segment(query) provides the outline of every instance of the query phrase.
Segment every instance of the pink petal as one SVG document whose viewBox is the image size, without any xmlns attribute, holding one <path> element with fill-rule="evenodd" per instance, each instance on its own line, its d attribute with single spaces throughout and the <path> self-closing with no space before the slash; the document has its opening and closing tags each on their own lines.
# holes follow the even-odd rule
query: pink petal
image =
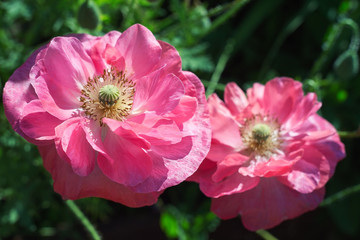
<svg viewBox="0 0 360 240">
<path fill-rule="evenodd" d="M 267 160 L 259 161 L 255 163 L 248 166 L 239 168 L 239 173 L 246 176 L 255 177 L 267 177 L 278 176 L 287 173 L 292 170 L 292 164 L 293 166 L 294 162 L 289 160 L 290 159 L 269 159 L 271 160 Z"/>
<path fill-rule="evenodd" d="M 109 44 L 114 47 L 115 47 L 117 42 L 121 35 L 121 33 L 117 31 L 111 31 L 109 32 L 102 37 L 102 40 L 108 44 Z"/>
<path fill-rule="evenodd" d="M 77 38 L 81 41 L 84 48 L 93 61 L 94 66 L 96 70 L 97 75 L 102 74 L 104 69 L 110 68 L 109 64 L 117 68 L 117 70 L 124 70 L 124 59 L 115 48 L 116 43 L 122 33 L 116 31 L 112 31 L 101 37 L 94 37 L 90 35 L 84 34 L 76 34 L 70 35 Z M 119 61 L 123 63 L 119 65 Z"/>
<path fill-rule="evenodd" d="M 78 106 L 73 106 L 73 108 L 66 109 L 60 108 L 54 100 L 49 91 L 49 89 L 43 76 L 41 76 L 37 78 L 35 82 L 31 82 L 34 87 L 44 109 L 44 110 L 48 112 L 59 119 L 64 120 L 68 119 L 75 115 L 76 113 L 75 109 L 80 107 L 80 101 L 77 102 L 79 102 Z"/>
<path fill-rule="evenodd" d="M 312 115 L 317 112 L 320 108 L 321 107 L 321 103 L 317 101 L 317 96 L 313 93 L 309 93 L 298 102 L 293 111 L 289 117 L 284 124 L 284 127 L 288 129 L 295 129 L 299 126 Z"/>
<path fill-rule="evenodd" d="M 324 155 L 316 148 L 312 146 L 303 146 L 304 152 L 302 157 L 293 167 L 293 171 L 288 175 L 280 178 L 283 183 L 296 190 L 302 193 L 309 193 L 315 190 L 323 187 L 327 182 L 331 176 L 330 174 L 331 168 L 329 159 L 326 159 Z"/>
<path fill-rule="evenodd" d="M 140 79 L 136 82 L 136 89 L 132 111 L 134 114 L 139 113 L 146 111 L 155 111 L 157 115 L 162 115 L 166 113 L 171 111 L 178 105 L 181 98 L 184 94 L 184 87 L 180 79 L 173 74 L 170 74 L 161 79 L 160 78 L 161 70 L 159 70 L 150 75 L 144 77 Z"/>
<path fill-rule="evenodd" d="M 313 210 L 319 205 L 323 198 L 324 194 L 324 188 L 319 189 L 309 194 L 303 194 L 293 190 L 282 184 L 273 178 L 263 178 L 257 187 L 243 193 L 226 196 L 212 200 L 211 210 L 218 216 L 223 219 L 227 219 L 232 218 L 240 214 L 243 224 L 248 230 L 255 231 L 261 229 L 269 229 L 279 224 L 285 220 L 294 218 L 306 212 Z"/>
<path fill-rule="evenodd" d="M 302 87 L 301 83 L 288 78 L 274 78 L 265 84 L 265 89 L 263 98 L 264 104 L 264 108 L 270 116 L 276 117 L 279 122 L 282 123 L 289 117 L 289 115 L 295 108 L 298 109 L 298 104 L 303 97 Z"/>
<path fill-rule="evenodd" d="M 28 103 L 34 99 L 38 99 L 32 86 L 31 85 L 31 79 L 29 75 L 30 69 L 34 65 L 36 58 L 39 53 L 44 47 L 41 48 L 33 52 L 23 65 L 16 70 L 10 77 L 6 83 L 3 92 L 3 97 L 4 111 L 7 118 L 12 126 L 14 130 L 22 136 L 26 135 L 22 131 L 19 125 L 19 121 L 21 117 L 23 110 Z"/>
<path fill-rule="evenodd" d="M 144 181 L 151 174 L 152 168 L 152 161 L 150 157 L 143 148 L 147 146 L 144 140 L 143 140 L 134 133 L 121 127 L 114 129 L 110 127 L 106 135 L 104 141 L 103 140 L 106 154 L 99 153 L 98 158 L 98 164 L 103 173 L 113 181 L 128 186 L 134 186 Z M 108 118 L 103 121 L 109 126 L 111 126 L 111 122 Z"/>
<path fill-rule="evenodd" d="M 169 118 L 173 120 L 178 124 L 182 124 L 182 123 L 187 121 L 194 116 L 195 112 L 197 108 L 197 102 L 196 98 L 187 96 L 183 96 L 180 100 L 178 105 L 169 113 L 165 114 L 164 117 Z"/>
<path fill-rule="evenodd" d="M 185 180 L 190 174 L 194 172 L 193 168 L 196 163 L 193 159 L 186 158 L 192 149 L 193 145 L 191 137 L 184 137 L 180 143 L 169 145 L 156 145 L 151 147 L 152 151 L 148 152 L 153 162 L 153 168 L 150 176 L 143 182 L 133 188 L 138 192 L 144 192 L 159 191 L 166 188 L 177 184 Z M 189 160 L 186 162 L 183 160 L 185 159 Z M 193 162 L 189 161 L 192 160 Z"/>
<path fill-rule="evenodd" d="M 207 106 L 203 86 L 199 79 L 193 74 L 188 72 L 182 72 L 178 75 L 185 87 L 186 94 L 196 98 L 198 102 L 198 107 L 193 116 L 189 121 L 184 122 L 182 131 L 183 135 L 183 139 L 181 142 L 174 145 L 166 145 L 161 147 L 153 146 L 154 154 L 158 154 L 158 158 L 152 157 L 154 164 L 154 169 L 149 178 L 143 183 L 137 186 L 136 187 L 137 191 L 143 192 L 154 191 L 159 191 L 171 186 L 178 184 L 190 176 L 196 171 L 208 152 L 210 146 L 211 132 Z"/>
<path fill-rule="evenodd" d="M 230 146 L 219 143 L 217 140 L 213 139 L 211 143 L 211 147 L 209 152 L 207 156 L 205 157 L 212 161 L 216 161 L 214 162 L 220 161 L 230 154 L 238 152 L 237 151 L 237 150 Z"/>
<path fill-rule="evenodd" d="M 43 109 L 41 104 L 39 100 L 33 100 L 25 106 L 22 117 L 20 121 L 20 127 L 23 132 L 30 138 L 39 141 L 45 141 L 44 144 L 49 142 L 45 140 L 51 140 L 55 138 L 55 129 L 61 122 L 61 121 L 48 113 Z"/>
<path fill-rule="evenodd" d="M 237 173 L 230 175 L 221 181 L 215 183 L 212 178 L 216 170 L 216 166 L 214 162 L 205 159 L 201 165 L 199 169 L 194 175 L 189 178 L 189 180 L 199 182 L 201 191 L 208 197 L 216 198 L 221 196 L 228 195 L 241 192 L 246 191 L 256 186 L 259 182 L 259 178 L 255 178 L 247 177 L 241 175 Z"/>
<path fill-rule="evenodd" d="M 215 182 L 208 182 L 206 181 L 200 182 L 200 188 L 203 193 L 207 196 L 209 197 L 216 198 L 223 196 L 239 193 L 247 191 L 257 186 L 260 180 L 260 178 L 256 177 L 249 177 L 241 175 L 241 174 L 236 173 L 229 176 L 223 180 L 219 182 L 213 183 Z"/>
<path fill-rule="evenodd" d="M 125 58 L 126 68 L 129 74 L 134 73 L 134 78 L 139 78 L 148 74 L 160 60 L 162 52 L 161 46 L 155 38 L 151 31 L 145 27 L 139 24 L 135 24 L 123 32 L 116 43 L 116 47 L 119 51 L 121 55 Z"/>
<path fill-rule="evenodd" d="M 314 143 L 312 146 L 322 153 L 327 160 L 330 167 L 329 176 L 330 177 L 334 176 L 333 175 L 335 170 L 336 164 L 346 156 L 345 151 L 345 149 L 343 143 L 342 144 L 338 138 L 337 141 L 332 140 L 328 140 L 322 141 L 318 143 Z"/>
<path fill-rule="evenodd" d="M 233 83 L 228 83 L 225 88 L 224 97 L 225 102 L 228 109 L 231 111 L 232 115 L 236 116 L 242 113 L 242 112 L 247 106 L 248 105 L 248 101 L 243 91 L 238 87 L 236 83 L 232 82 Z"/>
<path fill-rule="evenodd" d="M 75 109 L 79 108 L 81 104 L 79 98 L 81 94 L 80 91 L 83 85 L 85 85 L 89 77 L 93 77 L 95 70 L 91 59 L 83 47 L 78 39 L 74 38 L 59 37 L 53 39 L 49 44 L 42 59 L 37 62 L 41 69 L 40 76 L 32 83 L 38 96 L 42 103 L 46 111 L 55 116 L 64 120 L 72 116 Z"/>
<path fill-rule="evenodd" d="M 225 106 L 223 102 L 218 98 L 216 94 L 212 94 L 208 99 L 212 131 L 212 138 L 215 139 L 221 143 L 232 147 L 236 149 L 240 149 L 242 145 L 239 126 L 234 119 L 230 112 Z"/>
<path fill-rule="evenodd" d="M 312 126 L 307 131 L 305 127 L 298 130 L 299 131 L 304 131 L 308 136 L 303 139 L 310 145 L 321 153 L 325 158 L 330 166 L 329 178 L 334 174 L 335 167 L 338 162 L 345 157 L 345 151 L 344 144 L 340 140 L 335 128 L 327 121 L 323 118 L 316 114 L 312 114 L 304 123 L 304 125 Z"/>
<path fill-rule="evenodd" d="M 265 87 L 264 85 L 258 83 L 254 83 L 252 88 L 247 89 L 247 97 L 249 104 L 254 105 L 259 105 L 259 107 L 263 107 L 263 99 L 264 95 Z"/>
<path fill-rule="evenodd" d="M 163 145 L 174 144 L 180 142 L 182 138 L 182 134 L 178 126 L 173 120 L 164 118 L 155 114 L 149 113 L 145 113 L 147 114 L 142 114 L 128 119 L 127 123 L 130 125 L 132 130 L 145 139 L 153 145 Z"/>
<path fill-rule="evenodd" d="M 159 40 L 158 42 L 162 48 L 162 52 L 161 57 L 158 63 L 153 69 L 157 69 L 164 68 L 164 73 L 162 74 L 166 75 L 170 73 L 174 73 L 174 74 L 181 71 L 181 59 L 178 52 L 174 47 L 167 43 Z"/>
<path fill-rule="evenodd" d="M 236 153 L 228 155 L 217 163 L 217 168 L 215 172 L 212 176 L 212 180 L 216 182 L 218 182 L 231 175 L 237 172 L 240 166 L 244 163 L 250 159 L 246 156 Z"/>
<path fill-rule="evenodd" d="M 114 47 L 113 47 L 108 44 L 106 44 L 106 47 L 103 53 L 103 58 L 109 66 L 114 67 L 119 71 L 124 71 L 125 69 L 125 60 L 122 56 L 118 55 L 120 54 L 118 50 Z M 109 68 L 108 66 L 107 68 Z"/>
<path fill-rule="evenodd" d="M 59 158 L 54 147 L 52 146 L 47 146 L 45 147 L 39 147 L 40 152 L 43 159 L 45 168 L 50 172 L 54 181 L 54 189 L 57 193 L 61 194 L 64 199 L 77 199 L 89 197 L 99 197 L 111 200 L 125 205 L 129 207 L 137 207 L 148 206 L 156 203 L 158 196 L 163 192 L 140 193 L 136 193 L 131 189 L 112 181 L 103 174 L 96 165 L 94 169 L 89 175 L 82 177 L 74 173 L 70 166 L 66 162 Z"/>
<path fill-rule="evenodd" d="M 72 168 L 74 172 L 80 176 L 86 176 L 90 174 L 93 170 L 95 165 L 96 157 L 96 153 L 86 139 L 86 135 L 82 127 L 81 122 L 81 118 L 74 118 L 68 120 L 64 122 L 55 129 L 56 137 L 55 142 L 57 151 L 64 160 L 68 161 Z"/>
<path fill-rule="evenodd" d="M 192 149 L 193 145 L 192 138 L 189 136 L 183 138 L 178 142 L 173 144 L 159 145 L 154 145 L 152 146 L 152 150 L 159 155 L 169 160 L 177 160 L 186 157 Z"/>
</svg>

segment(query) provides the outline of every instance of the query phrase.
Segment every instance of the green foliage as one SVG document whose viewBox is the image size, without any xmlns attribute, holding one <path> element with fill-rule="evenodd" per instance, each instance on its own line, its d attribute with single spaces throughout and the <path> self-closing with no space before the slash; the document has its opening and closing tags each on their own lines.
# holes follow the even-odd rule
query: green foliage
<svg viewBox="0 0 360 240">
<path fill-rule="evenodd" d="M 255 81 L 264 82 L 275 76 L 289 76 L 303 82 L 305 92 L 315 92 L 324 105 L 319 113 L 339 130 L 354 131 L 360 126 L 359 106 L 360 102 L 359 39 L 360 6 L 357 0 L 306 0 L 302 1 L 268 0 L 187 1 L 173 0 L 62 0 L 55 1 L 37 0 L 2 0 L 0 4 L 0 84 L 2 88 L 15 69 L 19 67 L 33 51 L 54 37 L 71 33 L 87 33 L 95 35 L 102 35 L 111 30 L 123 31 L 134 23 L 141 23 L 151 30 L 156 37 L 175 46 L 182 58 L 183 69 L 193 71 L 211 91 L 222 95 L 226 83 L 234 81 L 245 89 Z M 6 119 L 1 107 L 0 122 L 0 239 L 84 239 L 85 232 L 61 199 L 52 189 L 50 176 L 42 166 L 42 161 L 36 148 L 14 133 Z M 173 190 L 168 188 L 162 196 L 166 204 L 160 207 L 160 227 L 168 239 L 210 239 L 213 232 L 220 231 L 226 237 L 226 232 L 217 228 L 221 221 L 209 209 L 210 201 L 201 195 L 197 185 L 182 184 Z M 360 217 L 359 195 L 358 190 L 338 199 L 324 209 L 315 211 L 317 218 L 309 220 L 321 231 L 330 231 L 338 239 L 357 239 L 360 234 Z M 328 197 L 343 189 L 360 183 L 359 139 L 350 139 L 346 141 L 347 158 L 340 163 L 327 187 Z M 146 210 L 129 209 L 102 199 L 90 198 L 76 201 L 78 205 L 91 220 L 100 226 L 113 224 L 122 216 L 125 220 L 136 212 L 147 214 Z M 310 239 L 317 235 L 300 225 L 289 227 L 285 223 L 274 229 L 286 239 Z M 142 235 L 141 226 L 136 226 L 134 234 Z M 151 212 L 151 216 L 157 221 L 156 213 Z M 298 219 L 306 219 L 305 215 Z"/>
<path fill-rule="evenodd" d="M 160 219 L 160 225 L 162 229 L 168 238 L 171 239 L 187 240 L 196 239 L 203 240 L 208 239 L 208 234 L 216 229 L 220 222 L 216 215 L 209 211 L 205 208 L 202 212 L 192 213 L 188 213 L 182 209 L 183 210 L 178 209 L 173 205 L 168 205 L 162 212 Z"/>
</svg>

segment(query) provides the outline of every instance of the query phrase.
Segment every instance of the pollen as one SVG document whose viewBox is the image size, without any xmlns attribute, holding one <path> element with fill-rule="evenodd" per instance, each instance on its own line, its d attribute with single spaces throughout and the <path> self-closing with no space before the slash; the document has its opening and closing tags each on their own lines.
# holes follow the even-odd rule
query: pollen
<svg viewBox="0 0 360 240">
<path fill-rule="evenodd" d="M 262 157 L 269 158 L 275 153 L 279 151 L 282 143 L 280 131 L 280 127 L 276 120 L 269 119 L 268 117 L 254 116 L 243 123 L 240 129 L 241 134 L 243 143 L 246 150 L 256 157 L 258 156 Z"/>
<path fill-rule="evenodd" d="M 103 74 L 88 79 L 87 84 L 84 85 L 81 92 L 80 101 L 82 103 L 81 107 L 84 111 L 85 115 L 93 120 L 98 121 L 101 126 L 103 125 L 102 120 L 104 117 L 122 121 L 124 121 L 131 112 L 135 93 L 135 85 L 132 80 L 128 79 L 123 71 L 118 71 L 113 68 L 104 70 Z"/>
</svg>

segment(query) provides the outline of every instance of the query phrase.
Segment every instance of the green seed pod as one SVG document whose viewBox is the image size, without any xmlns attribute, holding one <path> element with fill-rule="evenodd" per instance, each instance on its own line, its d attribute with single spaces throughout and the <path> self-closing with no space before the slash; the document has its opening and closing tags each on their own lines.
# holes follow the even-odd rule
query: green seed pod
<svg viewBox="0 0 360 240">
<path fill-rule="evenodd" d="M 78 17 L 77 15 L 78 22 L 81 27 L 86 28 L 93 30 L 94 29 L 98 26 L 99 22 L 99 10 L 97 6 L 93 1 L 89 0 L 87 0 L 81 5 L 78 12 Z"/>
<path fill-rule="evenodd" d="M 99 98 L 100 103 L 104 106 L 112 106 L 118 101 L 120 96 L 120 92 L 118 88 L 115 86 L 110 84 L 104 86 L 100 89 L 98 98 Z"/>
<path fill-rule="evenodd" d="M 268 125 L 261 123 L 259 123 L 255 125 L 252 130 L 252 137 L 258 142 L 262 142 L 266 141 L 266 140 L 271 134 L 271 129 Z"/>
<path fill-rule="evenodd" d="M 345 79 L 349 79 L 355 76 L 359 71 L 359 60 L 356 51 L 349 49 L 340 55 L 336 60 L 334 64 L 334 69 L 336 73 L 340 78 Z"/>
</svg>

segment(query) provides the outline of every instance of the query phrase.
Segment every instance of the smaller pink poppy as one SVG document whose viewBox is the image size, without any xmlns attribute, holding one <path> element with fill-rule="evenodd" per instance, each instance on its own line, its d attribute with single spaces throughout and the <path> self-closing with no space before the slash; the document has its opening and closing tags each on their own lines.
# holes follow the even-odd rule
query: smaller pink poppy
<svg viewBox="0 0 360 240">
<path fill-rule="evenodd" d="M 240 215 L 244 226 L 250 230 L 267 229 L 275 226 L 287 219 L 294 218 L 317 207 L 323 199 L 325 190 L 324 186 L 333 174 L 338 161 L 345 157 L 345 150 L 334 127 L 316 113 L 321 106 L 313 92 L 304 96 L 301 83 L 289 78 L 276 78 L 263 85 L 256 83 L 247 91 L 247 95 L 234 83 L 230 83 L 226 86 L 224 95 L 225 103 L 221 101 L 216 94 L 211 95 L 208 99 L 212 129 L 212 144 L 208 155 L 198 170 L 190 179 L 200 183 L 200 188 L 205 195 L 212 198 L 211 210 L 222 219 L 228 219 Z"/>
<path fill-rule="evenodd" d="M 142 25 L 135 24 L 123 32 L 112 31 L 101 37 L 97 37 L 85 34 L 76 34 L 52 39 L 48 44 L 35 51 L 24 64 L 16 70 L 5 85 L 3 99 L 6 115 L 14 130 L 30 142 L 37 145 L 43 158 L 45 168 L 50 172 L 53 178 L 55 191 L 68 199 L 75 199 L 93 196 L 105 198 L 133 207 L 155 204 L 159 195 L 167 188 L 179 184 L 195 172 L 209 150 L 211 137 L 209 116 L 203 86 L 198 78 L 190 72 L 182 71 L 180 57 L 176 49 L 167 43 L 157 40 L 151 32 Z"/>
</svg>

